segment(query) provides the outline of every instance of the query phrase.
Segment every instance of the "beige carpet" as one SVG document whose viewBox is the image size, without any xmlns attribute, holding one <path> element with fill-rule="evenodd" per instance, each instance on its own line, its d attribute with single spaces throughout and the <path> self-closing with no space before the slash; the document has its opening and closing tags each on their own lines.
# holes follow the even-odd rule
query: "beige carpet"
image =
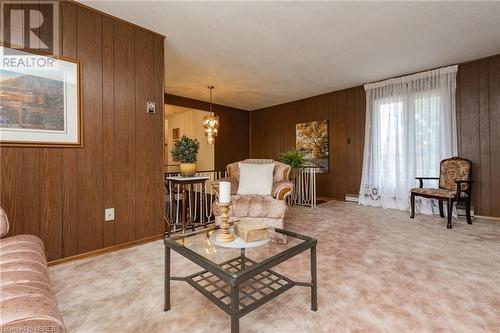
<svg viewBox="0 0 500 333">
<path fill-rule="evenodd" d="M 287 227 L 318 238 L 318 254 L 319 308 L 317 312 L 310 311 L 309 288 L 295 287 L 240 320 L 241 333 L 286 332 L 500 332 L 500 222 L 478 220 L 472 225 L 467 225 L 463 219 L 455 220 L 454 230 L 446 230 L 444 219 L 419 215 L 411 222 L 407 213 L 329 201 L 314 210 L 306 208 L 292 208 L 287 217 Z M 172 311 L 163 312 L 163 243 L 158 241 L 152 243 L 93 258 L 62 264 L 51 268 L 51 278 L 55 287 L 60 308 L 69 332 L 167 332 L 172 333 L 229 332 L 229 317 L 185 282 L 172 282 Z M 309 255 L 304 253 L 279 266 L 276 270 L 298 280 L 307 280 L 309 275 Z M 172 274 L 182 276 L 199 269 L 178 255 L 173 255 Z"/>
</svg>

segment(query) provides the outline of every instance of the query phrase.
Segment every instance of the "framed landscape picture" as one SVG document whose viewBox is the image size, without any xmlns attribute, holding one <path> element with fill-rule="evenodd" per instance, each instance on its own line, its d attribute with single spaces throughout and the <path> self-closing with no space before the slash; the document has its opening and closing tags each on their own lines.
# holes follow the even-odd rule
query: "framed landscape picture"
<svg viewBox="0 0 500 333">
<path fill-rule="evenodd" d="M 317 173 L 329 173 L 329 141 L 328 120 L 322 120 L 296 124 L 296 149 L 303 153 L 306 166 L 313 166 L 318 168 Z"/>
<path fill-rule="evenodd" d="M 0 55 L 2 60 L 0 64 L 0 145 L 7 146 L 82 146 L 82 128 L 80 103 L 81 99 L 80 88 L 80 63 L 66 58 L 49 56 L 6 47 L 0 45 Z"/>
</svg>

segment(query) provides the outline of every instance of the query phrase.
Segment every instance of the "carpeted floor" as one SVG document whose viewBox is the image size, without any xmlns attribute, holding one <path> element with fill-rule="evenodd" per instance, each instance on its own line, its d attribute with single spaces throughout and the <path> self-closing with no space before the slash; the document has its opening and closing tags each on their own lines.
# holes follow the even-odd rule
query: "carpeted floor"
<svg viewBox="0 0 500 333">
<path fill-rule="evenodd" d="M 446 230 L 444 219 L 419 215 L 411 222 L 408 213 L 329 201 L 316 209 L 292 208 L 287 217 L 287 228 L 318 238 L 318 273 L 319 291 L 317 312 L 310 311 L 309 288 L 294 287 L 240 320 L 241 333 L 288 332 L 500 332 L 500 222 L 478 220 L 472 225 L 467 225 L 463 219 L 454 220 L 454 230 Z M 229 332 L 230 324 L 229 317 L 185 282 L 172 282 L 172 311 L 163 312 L 163 245 L 161 241 L 151 243 L 120 251 L 51 267 L 51 277 L 68 331 L 96 333 L 151 332 L 187 333 L 206 332 Z M 307 280 L 309 275 L 309 255 L 304 253 L 279 266 L 276 270 L 298 280 Z M 172 260 L 172 274 L 182 276 L 200 269 L 174 253 Z"/>
</svg>

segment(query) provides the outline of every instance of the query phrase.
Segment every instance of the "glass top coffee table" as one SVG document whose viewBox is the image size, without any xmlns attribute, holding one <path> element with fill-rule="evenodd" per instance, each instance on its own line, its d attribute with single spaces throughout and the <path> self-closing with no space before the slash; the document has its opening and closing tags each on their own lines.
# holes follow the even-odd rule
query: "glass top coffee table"
<svg viewBox="0 0 500 333">
<path fill-rule="evenodd" d="M 184 281 L 188 283 L 224 311 L 231 316 L 231 333 L 239 333 L 239 318 L 254 310 L 294 286 L 311 287 L 311 310 L 317 311 L 317 284 L 316 251 L 317 239 L 282 229 L 270 228 L 270 231 L 286 235 L 288 244 L 279 244 L 272 242 L 253 248 L 226 248 L 213 245 L 210 241 L 210 235 L 218 230 L 217 226 L 205 229 L 188 234 L 173 235 L 164 239 L 165 249 L 165 285 L 164 294 L 165 300 L 164 311 L 170 310 L 170 284 L 172 280 Z M 310 264 L 311 282 L 297 282 L 272 270 L 273 267 L 307 250 L 310 250 Z M 170 255 L 171 249 L 203 268 L 203 270 L 184 277 L 172 277 L 170 269 Z"/>
</svg>

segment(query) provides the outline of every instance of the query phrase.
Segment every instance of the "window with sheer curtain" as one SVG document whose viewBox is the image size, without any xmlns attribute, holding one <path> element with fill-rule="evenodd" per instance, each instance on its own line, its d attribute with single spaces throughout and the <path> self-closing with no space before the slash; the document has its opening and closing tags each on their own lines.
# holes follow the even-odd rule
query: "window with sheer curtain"
<svg viewBox="0 0 500 333">
<path fill-rule="evenodd" d="M 407 210 L 409 206 L 409 190 L 416 185 L 414 176 L 424 176 L 435 177 L 439 176 L 439 164 L 442 159 L 456 155 L 457 151 L 457 144 L 455 100 L 457 66 L 448 67 L 366 85 L 365 88 L 367 101 L 363 171 L 359 200 L 360 204 Z M 416 208 L 425 213 L 433 213 L 433 202 L 422 198 Z"/>
</svg>

